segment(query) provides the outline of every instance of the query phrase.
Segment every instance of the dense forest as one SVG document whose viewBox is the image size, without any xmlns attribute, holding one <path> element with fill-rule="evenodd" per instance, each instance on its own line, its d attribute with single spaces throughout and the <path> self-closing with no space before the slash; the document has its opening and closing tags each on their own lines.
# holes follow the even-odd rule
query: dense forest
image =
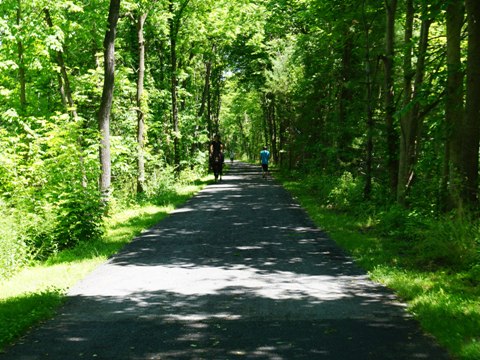
<svg viewBox="0 0 480 360">
<path fill-rule="evenodd" d="M 393 217 L 442 219 L 453 218 L 471 219 L 478 209 L 478 189 L 480 125 L 480 2 L 473 0 L 387 0 L 383 1 L 283 0 L 0 0 L 0 149 L 0 276 L 7 276 L 28 261 L 102 235 L 102 222 L 111 207 L 126 200 L 154 197 L 168 184 L 208 170 L 208 141 L 219 132 L 228 152 L 256 162 L 261 145 L 268 144 L 275 165 L 283 171 L 320 174 L 322 180 L 309 186 L 316 190 L 332 183 L 326 202 L 339 209 L 356 203 L 358 211 L 372 212 L 394 207 Z M 455 259 L 471 265 L 479 246 L 476 233 L 460 244 L 461 252 Z"/>
</svg>

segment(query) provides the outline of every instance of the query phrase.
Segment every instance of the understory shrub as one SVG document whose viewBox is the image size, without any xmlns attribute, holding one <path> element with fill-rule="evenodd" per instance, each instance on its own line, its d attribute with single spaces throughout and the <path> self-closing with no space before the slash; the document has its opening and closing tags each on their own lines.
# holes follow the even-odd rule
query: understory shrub
<svg viewBox="0 0 480 360">
<path fill-rule="evenodd" d="M 377 223 L 376 230 L 381 235 L 397 241 L 410 242 L 418 240 L 424 236 L 424 231 L 426 227 L 425 220 L 416 211 L 409 210 L 397 205 L 393 205 L 385 210 L 377 213 Z"/>
<path fill-rule="evenodd" d="M 464 270 L 475 267 L 479 260 L 479 244 L 480 234 L 478 225 L 474 223 L 457 220 L 447 219 L 433 220 L 428 223 L 427 227 L 422 237 L 414 246 L 414 252 L 420 265 L 428 267 L 445 267 L 460 270 Z"/>
<path fill-rule="evenodd" d="M 13 216 L 4 213 L 0 213 L 0 280 L 9 276 L 15 272 L 15 271 L 29 262 L 31 258 L 31 254 L 23 236 L 20 233 Z"/>
<path fill-rule="evenodd" d="M 95 190 L 85 189 L 81 188 L 64 195 L 57 209 L 57 220 L 55 230 L 55 242 L 60 250 L 73 247 L 80 242 L 92 241 L 101 237 L 103 233 L 103 218 L 104 212 L 101 203 L 100 194 Z"/>
<path fill-rule="evenodd" d="M 49 119 L 31 118 L 29 127 L 19 118 L 14 120 L 18 122 L 17 137 L 6 136 L 0 131 L 0 199 L 3 211 L 8 211 L 7 217 L 2 217 L 2 238 L 1 245 L 7 255 L 3 256 L 0 265 L 0 272 L 7 274 L 12 272 L 34 259 L 43 259 L 61 249 L 73 246 L 81 241 L 88 241 L 101 235 L 103 210 L 97 186 L 99 174 L 97 132 L 85 130 L 80 122 L 71 121 L 67 115 L 55 115 Z"/>
<path fill-rule="evenodd" d="M 344 172 L 336 181 L 335 185 L 330 191 L 327 198 L 328 204 L 338 210 L 350 210 L 351 207 L 355 207 L 363 202 L 363 182 L 359 178 L 355 178 L 350 172 Z"/>
<path fill-rule="evenodd" d="M 317 201 L 327 207 L 338 211 L 353 212 L 357 212 L 368 216 L 373 210 L 371 201 L 365 201 L 363 192 L 364 188 L 364 183 L 362 179 L 355 177 L 349 172 L 344 172 L 340 177 L 331 175 L 311 174 L 305 177 L 299 173 L 294 176 L 297 178 L 302 178 L 302 187 L 306 188 L 310 194 L 312 194 Z"/>
<path fill-rule="evenodd" d="M 359 218 L 361 230 L 368 228 L 384 240 L 384 245 L 390 248 L 406 260 L 404 265 L 417 267 L 423 269 L 445 269 L 467 271 L 477 281 L 480 274 L 480 223 L 472 218 L 461 220 L 448 216 L 434 217 L 432 211 L 417 211 L 416 207 L 406 208 L 396 204 L 386 206 L 377 185 L 373 186 L 376 192 L 370 201 L 363 200 L 363 181 L 355 177 L 349 172 L 344 172 L 342 176 L 336 177 L 330 175 L 310 174 L 305 177 L 298 173 L 293 177 L 301 180 L 301 184 L 316 201 L 333 210 L 346 212 Z"/>
<path fill-rule="evenodd" d="M 379 213 L 376 226 L 376 233 L 390 241 L 396 242 L 398 246 L 403 247 L 408 253 L 413 264 L 422 268 L 445 268 L 463 270 L 475 266 L 480 258 L 479 253 L 479 244 L 480 233 L 478 225 L 474 222 L 457 220 L 445 217 L 439 219 L 429 218 L 414 211 L 397 206 L 392 206 L 387 210 Z"/>
</svg>

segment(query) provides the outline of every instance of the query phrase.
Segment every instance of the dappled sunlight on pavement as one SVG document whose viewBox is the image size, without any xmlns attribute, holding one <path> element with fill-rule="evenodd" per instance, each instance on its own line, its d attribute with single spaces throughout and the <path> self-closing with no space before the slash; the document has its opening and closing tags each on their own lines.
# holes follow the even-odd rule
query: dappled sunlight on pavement
<svg viewBox="0 0 480 360">
<path fill-rule="evenodd" d="M 1 359 L 310 359 L 448 359 L 446 353 L 420 331 L 417 323 L 406 314 L 404 305 L 382 286 L 370 281 L 365 273 L 315 225 L 284 189 L 272 179 L 263 180 L 258 167 L 235 162 L 221 182 L 209 186 L 153 228 L 146 231 L 70 291 L 68 301 L 56 318 L 34 331 L 6 354 L 0 354 Z"/>
</svg>

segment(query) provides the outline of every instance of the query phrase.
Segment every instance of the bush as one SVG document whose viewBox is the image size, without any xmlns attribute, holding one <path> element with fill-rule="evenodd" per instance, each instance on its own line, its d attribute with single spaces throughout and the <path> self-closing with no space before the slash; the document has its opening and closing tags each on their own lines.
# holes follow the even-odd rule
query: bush
<svg viewBox="0 0 480 360">
<path fill-rule="evenodd" d="M 88 188 L 81 188 L 64 195 L 58 208 L 57 219 L 55 230 L 55 242 L 59 250 L 70 248 L 83 241 L 90 241 L 95 240 L 101 237 L 103 233 L 103 208 L 101 204 L 100 194 L 96 191 L 89 190 Z"/>
<path fill-rule="evenodd" d="M 406 209 L 400 206 L 395 205 L 380 213 L 379 211 L 376 229 L 379 234 L 392 239 L 408 242 L 419 240 L 424 236 L 424 230 L 426 226 L 423 219 L 417 212 Z"/>
<path fill-rule="evenodd" d="M 328 195 L 328 204 L 336 209 L 341 210 L 348 210 L 352 207 L 355 207 L 364 202 L 363 199 L 363 184 L 361 180 L 353 177 L 353 175 L 349 172 L 344 172 L 342 176 L 338 178 L 335 185 L 331 190 Z"/>
<path fill-rule="evenodd" d="M 81 122 L 68 121 L 68 116 L 60 115 L 47 119 L 28 119 L 30 126 L 25 125 L 25 134 L 20 131 L 14 141 L 6 134 L 0 132 L 0 190 L 5 206 L 9 208 L 11 225 L 2 224 L 2 248 L 11 255 L 8 259 L 3 255 L 0 267 L 2 272 L 10 273 L 34 258 L 43 259 L 63 248 L 70 247 L 81 241 L 87 241 L 100 236 L 103 222 L 100 195 L 97 190 L 99 173 L 97 136 L 95 131 L 89 132 L 83 128 Z"/>
<path fill-rule="evenodd" d="M 10 214 L 0 214 L 0 279 L 8 277 L 24 266 L 30 264 L 33 260 L 44 258 L 56 251 L 57 247 L 54 238 L 54 223 L 52 220 L 52 214 L 46 214 L 44 210 L 39 208 L 35 213 L 30 213 L 23 210 L 15 209 L 10 208 Z"/>
<path fill-rule="evenodd" d="M 414 211 L 397 206 L 393 206 L 378 215 L 376 230 L 381 236 L 395 242 L 408 252 L 412 264 L 425 268 L 469 269 L 479 260 L 479 241 L 480 235 L 478 226 L 471 222 L 453 220 L 447 217 L 439 219 L 430 219 Z"/>
<path fill-rule="evenodd" d="M 455 269 L 465 269 L 474 268 L 479 259 L 479 239 L 480 235 L 478 225 L 464 221 L 447 219 L 433 220 L 429 223 L 422 240 L 415 244 L 414 251 L 417 255 L 418 264 L 429 267 L 445 267 Z"/>
<path fill-rule="evenodd" d="M 13 216 L 1 213 L 0 222 L 0 279 L 6 278 L 23 266 L 29 262 L 31 258 L 28 247 L 18 230 L 17 223 Z"/>
</svg>

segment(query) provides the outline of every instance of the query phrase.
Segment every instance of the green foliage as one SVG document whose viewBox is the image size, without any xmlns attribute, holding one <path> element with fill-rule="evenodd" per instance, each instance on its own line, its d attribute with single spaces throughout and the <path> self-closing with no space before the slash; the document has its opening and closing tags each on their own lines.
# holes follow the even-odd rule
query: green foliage
<svg viewBox="0 0 480 360">
<path fill-rule="evenodd" d="M 1 226 L 5 233 L 11 232 L 14 239 L 7 242 L 15 255 L 6 268 L 10 272 L 34 259 L 44 258 L 63 248 L 70 247 L 81 241 L 89 241 L 101 235 L 103 212 L 97 187 L 98 168 L 95 141 L 82 141 L 81 123 L 71 122 L 63 116 L 47 119 L 29 119 L 29 124 L 19 121 L 18 125 L 23 125 L 23 131 L 16 138 L 0 137 L 0 147 L 3 151 L 0 160 L 4 165 L 0 174 L 5 207 L 10 209 L 12 221 Z"/>
<path fill-rule="evenodd" d="M 480 250 L 479 241 L 480 233 L 477 222 L 468 222 L 447 217 L 435 218 L 430 218 L 413 211 L 397 206 L 392 206 L 388 210 L 379 212 L 376 221 L 375 232 L 391 241 L 396 242 L 404 252 L 409 254 L 410 265 L 416 266 L 427 269 L 441 269 L 464 270 L 473 269 L 480 260 Z"/>
<path fill-rule="evenodd" d="M 476 266 L 480 263 L 480 230 L 477 222 L 467 222 L 445 218 L 439 220 L 430 220 L 421 240 L 416 244 L 414 244 L 414 252 L 419 254 L 418 259 L 419 265 L 428 268 L 445 268 L 457 270 L 465 270 L 472 269 L 472 274 L 474 274 Z"/>
<path fill-rule="evenodd" d="M 30 247 L 27 245 L 26 240 L 21 231 L 24 230 L 19 226 L 24 225 L 18 223 L 16 218 L 11 214 L 7 214 L 2 203 L 2 209 L 0 212 L 0 279 L 8 277 L 18 269 L 26 264 L 28 264 L 32 256 Z"/>
<path fill-rule="evenodd" d="M 328 204 L 334 208 L 340 210 L 347 210 L 359 204 L 363 201 L 363 184 L 360 178 L 355 179 L 350 172 L 346 172 L 340 176 L 330 191 L 328 195 Z"/>
<path fill-rule="evenodd" d="M 425 220 L 416 212 L 405 209 L 400 206 L 395 205 L 390 207 L 385 210 L 378 212 L 377 217 L 377 222 L 376 231 L 382 236 L 384 236 L 400 242 L 407 243 L 417 241 L 421 239 L 421 232 L 426 228 Z"/>
<path fill-rule="evenodd" d="M 69 248 L 80 242 L 85 242 L 92 241 L 99 238 L 103 233 L 103 218 L 104 212 L 102 208 L 98 191 L 80 188 L 68 193 L 63 194 L 57 213 L 58 218 L 54 232 L 55 243 L 59 249 Z"/>
</svg>

